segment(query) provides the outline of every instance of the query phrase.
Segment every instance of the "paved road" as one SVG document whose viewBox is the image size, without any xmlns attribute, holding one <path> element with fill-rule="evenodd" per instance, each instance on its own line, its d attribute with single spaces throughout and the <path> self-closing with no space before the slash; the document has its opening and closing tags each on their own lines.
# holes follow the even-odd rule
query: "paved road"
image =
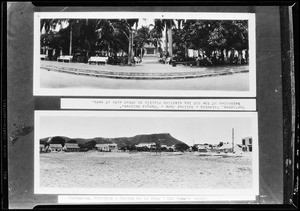
<svg viewBox="0 0 300 211">
<path fill-rule="evenodd" d="M 249 73 L 239 73 L 230 75 L 210 77 L 201 78 L 181 79 L 157 80 L 147 80 L 125 79 L 101 78 L 81 75 L 77 75 L 66 73 L 50 71 L 44 70 L 46 69 L 41 69 L 41 88 L 76 88 L 107 89 L 129 89 L 162 90 L 208 90 L 231 91 L 249 91 Z"/>
</svg>

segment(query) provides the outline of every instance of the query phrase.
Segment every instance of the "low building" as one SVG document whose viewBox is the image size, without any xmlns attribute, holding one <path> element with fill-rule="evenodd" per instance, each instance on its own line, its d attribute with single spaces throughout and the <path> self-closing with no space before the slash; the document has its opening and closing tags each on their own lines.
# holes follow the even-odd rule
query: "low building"
<svg viewBox="0 0 300 211">
<path fill-rule="evenodd" d="M 49 146 L 49 150 L 52 152 L 58 152 L 63 150 L 63 148 L 61 144 L 50 144 Z"/>
<path fill-rule="evenodd" d="M 66 143 L 65 145 L 65 149 L 69 152 L 79 152 L 80 150 L 80 148 L 77 143 Z"/>
<path fill-rule="evenodd" d="M 246 137 L 242 138 L 242 150 L 245 152 L 252 152 L 252 137 Z"/>
<path fill-rule="evenodd" d="M 196 146 L 198 150 L 196 151 L 201 152 L 206 152 L 211 151 L 211 146 L 210 148 L 208 144 L 197 144 Z"/>
<path fill-rule="evenodd" d="M 103 151 L 108 151 L 106 152 L 110 151 L 114 151 L 117 150 L 117 144 L 115 143 L 111 143 L 109 144 L 97 144 L 94 146 L 98 149 L 96 150 Z"/>
<path fill-rule="evenodd" d="M 233 149 L 232 144 L 227 144 L 229 145 L 225 144 L 220 147 L 218 149 L 219 152 L 228 153 L 233 153 Z"/>
<path fill-rule="evenodd" d="M 138 148 L 146 147 L 150 149 L 150 148 L 154 148 L 156 145 L 156 143 L 155 142 L 152 142 L 148 143 L 140 143 L 137 145 L 134 146 Z"/>
</svg>

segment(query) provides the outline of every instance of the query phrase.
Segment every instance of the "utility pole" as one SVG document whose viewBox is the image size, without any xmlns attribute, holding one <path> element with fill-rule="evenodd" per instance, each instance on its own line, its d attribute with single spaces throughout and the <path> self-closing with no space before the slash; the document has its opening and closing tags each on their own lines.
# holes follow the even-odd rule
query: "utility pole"
<svg viewBox="0 0 300 211">
<path fill-rule="evenodd" d="M 73 36 L 72 31 L 72 21 L 70 24 L 70 42 L 69 51 L 69 55 L 72 55 L 72 36 L 73 38 L 72 34 Z"/>
<path fill-rule="evenodd" d="M 234 128 L 232 128 L 232 151 L 234 154 Z"/>
</svg>

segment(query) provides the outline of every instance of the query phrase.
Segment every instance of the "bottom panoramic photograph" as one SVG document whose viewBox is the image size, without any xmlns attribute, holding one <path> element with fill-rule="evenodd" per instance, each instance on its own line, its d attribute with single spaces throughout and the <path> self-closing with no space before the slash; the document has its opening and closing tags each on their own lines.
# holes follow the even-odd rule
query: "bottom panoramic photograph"
<svg viewBox="0 0 300 211">
<path fill-rule="evenodd" d="M 36 111 L 35 116 L 35 193 L 40 194 L 177 194 L 258 194 L 258 160 L 257 117 L 255 112 L 180 112 L 96 111 Z"/>
</svg>

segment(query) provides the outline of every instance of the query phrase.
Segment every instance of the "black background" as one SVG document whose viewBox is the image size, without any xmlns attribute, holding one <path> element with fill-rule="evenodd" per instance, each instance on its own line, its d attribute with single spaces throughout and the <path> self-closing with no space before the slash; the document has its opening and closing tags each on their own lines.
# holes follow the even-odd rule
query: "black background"
<svg viewBox="0 0 300 211">
<path fill-rule="evenodd" d="M 173 6 L 157 3 L 158 6 L 138 4 L 142 6 L 135 6 L 127 2 L 127 6 L 117 6 L 112 3 L 99 3 L 97 7 L 66 7 L 71 2 L 63 2 L 67 5 L 57 6 L 36 6 L 31 3 L 8 3 L 7 8 L 7 135 L 10 136 L 14 130 L 13 124 L 29 126 L 34 126 L 34 110 L 60 110 L 60 97 L 33 96 L 33 12 L 39 12 L 82 11 L 86 12 L 91 11 L 154 11 L 177 12 L 243 12 L 256 14 L 256 71 L 258 124 L 259 138 L 259 152 L 260 194 L 256 202 L 262 204 L 282 204 L 288 200 L 284 196 L 284 140 L 285 134 L 283 120 L 284 106 L 282 79 L 283 81 L 282 62 L 283 53 L 281 40 L 285 35 L 281 34 L 282 29 L 281 10 L 279 6 L 212 6 L 208 5 Z M 33 195 L 34 149 L 34 134 L 32 132 L 18 139 L 13 145 L 8 139 L 7 143 L 8 159 L 8 195 L 10 208 L 31 208 L 40 204 L 46 204 L 57 203 L 57 195 Z M 177 5 L 181 2 L 175 3 Z"/>
</svg>

